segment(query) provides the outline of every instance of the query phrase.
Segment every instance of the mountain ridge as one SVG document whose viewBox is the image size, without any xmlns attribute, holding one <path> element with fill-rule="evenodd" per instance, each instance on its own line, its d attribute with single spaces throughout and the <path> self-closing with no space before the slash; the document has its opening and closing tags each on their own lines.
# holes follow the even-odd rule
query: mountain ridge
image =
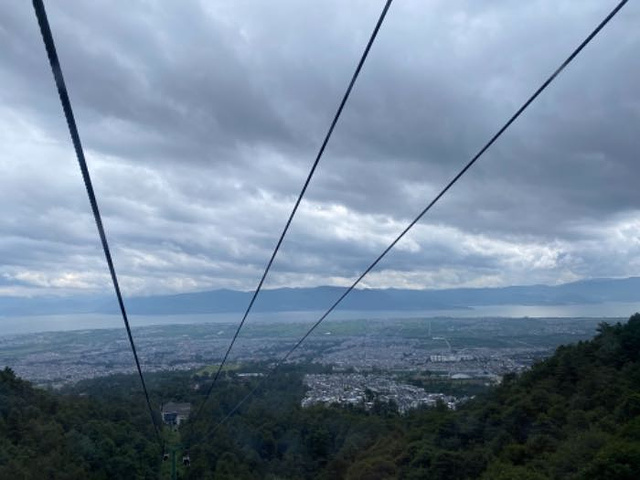
<svg viewBox="0 0 640 480">
<path fill-rule="evenodd" d="M 456 310 L 481 306 L 504 305 L 543 306 L 581 304 L 596 304 L 606 302 L 640 302 L 640 276 L 620 279 L 603 278 L 584 280 L 557 285 L 534 285 L 498 287 L 414 290 L 389 288 L 385 289 L 357 289 L 340 305 L 339 310 L 384 311 Z M 243 311 L 249 303 L 251 292 L 224 289 L 166 295 L 141 296 L 125 298 L 127 308 L 131 314 L 146 315 L 203 314 L 208 313 L 235 313 Z M 109 314 L 118 312 L 116 301 L 109 295 L 73 297 L 0 297 L 0 316 L 95 313 Z M 262 290 L 253 310 L 262 313 L 275 312 L 324 310 L 334 302 L 343 291 L 345 287 L 329 286 L 313 287 L 288 287 Z"/>
</svg>

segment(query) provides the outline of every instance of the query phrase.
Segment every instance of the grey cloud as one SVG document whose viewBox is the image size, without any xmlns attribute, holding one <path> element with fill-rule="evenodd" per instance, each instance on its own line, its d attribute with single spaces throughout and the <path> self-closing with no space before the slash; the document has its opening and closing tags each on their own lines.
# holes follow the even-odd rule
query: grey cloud
<svg viewBox="0 0 640 480">
<path fill-rule="evenodd" d="M 125 284 L 135 292 L 187 291 L 213 287 L 252 288 L 267 260 L 383 3 L 355 0 L 351 2 L 148 2 L 68 2 L 48 4 L 50 18 L 116 260 Z M 269 285 L 345 284 L 376 256 L 605 14 L 614 2 L 472 2 L 418 2 L 395 2 L 369 58 L 274 269 Z M 633 233 L 640 209 L 637 193 L 640 109 L 637 23 L 640 9 L 632 2 L 432 213 L 421 227 L 395 250 L 369 281 L 374 285 L 442 286 L 550 282 L 597 276 L 625 276 L 633 273 Z M 5 288 L 48 285 L 61 292 L 90 290 L 106 281 L 99 246 L 30 4 L 7 2 L 0 6 L 0 59 L 2 143 L 9 146 L 0 153 L 0 274 Z"/>
</svg>

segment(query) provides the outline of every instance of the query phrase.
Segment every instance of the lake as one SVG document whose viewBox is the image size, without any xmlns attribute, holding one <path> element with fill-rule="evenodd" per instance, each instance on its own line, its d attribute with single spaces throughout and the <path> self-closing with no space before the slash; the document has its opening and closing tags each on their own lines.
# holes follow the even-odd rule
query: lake
<svg viewBox="0 0 640 480">
<path fill-rule="evenodd" d="M 508 317 L 512 318 L 529 317 L 561 318 L 582 317 L 605 318 L 627 318 L 632 314 L 640 311 L 640 303 L 609 302 L 598 304 L 584 304 L 549 306 L 533 306 L 513 305 L 483 306 L 466 309 L 414 311 L 335 311 L 326 321 L 349 320 L 365 318 L 380 319 L 424 318 L 435 317 L 467 318 L 480 317 Z M 1 331 L 0 335 L 7 335 L 33 333 L 48 331 L 60 331 L 113 328 L 123 328 L 123 323 L 120 315 L 90 314 L 56 315 L 7 317 L 0 318 Z M 239 313 L 220 314 L 129 316 L 132 328 L 156 325 L 216 323 L 238 323 L 242 317 Z M 247 322 L 283 323 L 296 322 L 315 322 L 323 312 L 306 311 L 302 312 L 259 313 L 251 314 Z"/>
</svg>

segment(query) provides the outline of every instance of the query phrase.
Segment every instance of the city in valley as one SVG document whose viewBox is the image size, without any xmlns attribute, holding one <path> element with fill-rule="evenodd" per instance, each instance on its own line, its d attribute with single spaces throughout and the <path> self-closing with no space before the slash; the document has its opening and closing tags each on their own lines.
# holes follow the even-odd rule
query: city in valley
<svg viewBox="0 0 640 480">
<path fill-rule="evenodd" d="M 305 377 L 306 395 L 302 402 L 303 406 L 326 403 L 358 404 L 371 409 L 376 400 L 393 401 L 401 412 L 422 405 L 434 405 L 439 401 L 452 408 L 466 397 L 462 392 L 500 382 L 503 375 L 524 370 L 538 360 L 550 355 L 558 345 L 591 338 L 602 321 L 615 322 L 619 319 L 585 318 L 432 318 L 364 319 L 328 321 L 315 331 L 288 361 L 314 366 Z M 57 388 L 87 379 L 119 373 L 133 373 L 135 366 L 124 329 L 101 329 L 0 336 L 0 364 L 11 366 L 17 374 L 43 387 Z M 196 324 L 137 327 L 133 331 L 144 372 L 179 370 L 201 372 L 220 361 L 236 328 L 235 324 Z M 229 359 L 238 375 L 251 373 L 258 363 L 267 368 L 284 355 L 310 326 L 304 322 L 268 323 L 246 324 Z"/>
</svg>

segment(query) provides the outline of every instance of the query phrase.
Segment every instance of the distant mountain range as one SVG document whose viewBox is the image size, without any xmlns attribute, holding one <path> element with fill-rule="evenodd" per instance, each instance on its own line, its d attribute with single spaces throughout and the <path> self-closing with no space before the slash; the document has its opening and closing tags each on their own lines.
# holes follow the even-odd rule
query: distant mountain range
<svg viewBox="0 0 640 480">
<path fill-rule="evenodd" d="M 610 302 L 640 302 L 640 276 L 621 279 L 592 279 L 553 286 L 541 285 L 504 287 L 500 288 L 461 288 L 437 290 L 377 289 L 357 289 L 338 308 L 345 310 L 374 311 L 378 310 L 403 311 L 462 309 L 478 306 L 503 305 L 524 305 L 531 306 L 584 304 Z M 129 313 L 143 315 L 162 315 L 242 312 L 246 308 L 252 292 L 246 292 L 223 289 L 193 293 L 125 298 Z M 82 313 L 118 313 L 117 306 L 113 297 L 108 296 L 63 297 L 0 297 L 0 316 L 43 315 Z M 312 288 L 281 288 L 262 291 L 254 307 L 255 312 L 313 311 L 327 309 L 345 289 L 341 287 L 316 287 Z"/>
</svg>

